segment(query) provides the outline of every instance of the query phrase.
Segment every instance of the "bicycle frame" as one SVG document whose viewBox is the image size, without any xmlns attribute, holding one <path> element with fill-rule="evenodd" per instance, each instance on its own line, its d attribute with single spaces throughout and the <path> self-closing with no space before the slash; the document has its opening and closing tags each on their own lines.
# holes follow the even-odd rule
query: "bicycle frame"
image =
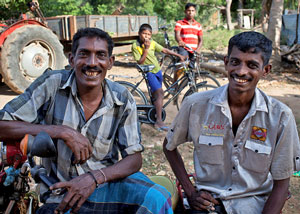
<svg viewBox="0 0 300 214">
<path fill-rule="evenodd" d="M 196 90 L 196 83 L 193 75 L 194 75 L 192 71 L 189 69 L 188 69 L 187 65 L 189 61 L 187 60 L 186 62 L 182 63 L 178 63 L 171 65 L 170 66 L 170 67 L 174 67 L 180 65 L 182 65 L 184 69 L 184 75 L 173 83 L 172 85 L 165 90 L 164 89 L 164 94 L 169 91 L 177 85 L 179 84 L 178 89 L 174 95 L 163 105 L 163 109 L 164 108 L 171 102 L 176 99 L 183 89 L 188 85 L 194 90 Z M 151 90 L 149 85 L 149 81 L 145 72 L 141 71 L 142 73 L 143 78 L 136 84 L 133 90 L 135 90 L 137 89 L 144 79 L 146 82 L 147 90 L 150 98 L 150 102 L 153 106 L 154 101 L 155 101 L 152 95 Z"/>
</svg>

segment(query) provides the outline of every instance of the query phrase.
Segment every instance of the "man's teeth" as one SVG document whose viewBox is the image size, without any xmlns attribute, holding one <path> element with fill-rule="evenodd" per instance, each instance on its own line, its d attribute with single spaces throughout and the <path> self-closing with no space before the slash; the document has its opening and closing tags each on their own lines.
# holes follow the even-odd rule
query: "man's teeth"
<svg viewBox="0 0 300 214">
<path fill-rule="evenodd" d="M 235 81 L 239 83 L 244 83 L 248 81 L 244 79 L 234 78 Z"/>
<path fill-rule="evenodd" d="M 85 71 L 86 75 L 91 76 L 97 76 L 98 74 L 98 72 L 94 72 L 86 71 L 86 73 Z"/>
</svg>

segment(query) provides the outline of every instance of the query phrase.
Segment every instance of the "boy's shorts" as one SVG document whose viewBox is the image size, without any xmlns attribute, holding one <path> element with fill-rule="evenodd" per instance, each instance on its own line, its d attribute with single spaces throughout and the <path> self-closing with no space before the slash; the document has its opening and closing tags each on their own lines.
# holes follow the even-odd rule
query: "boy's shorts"
<svg viewBox="0 0 300 214">
<path fill-rule="evenodd" d="M 160 69 L 158 72 L 154 74 L 155 73 L 149 72 L 146 74 L 148 79 L 149 85 L 151 89 L 151 91 L 152 93 L 161 88 L 162 88 L 162 83 L 163 79 L 162 72 Z"/>
</svg>

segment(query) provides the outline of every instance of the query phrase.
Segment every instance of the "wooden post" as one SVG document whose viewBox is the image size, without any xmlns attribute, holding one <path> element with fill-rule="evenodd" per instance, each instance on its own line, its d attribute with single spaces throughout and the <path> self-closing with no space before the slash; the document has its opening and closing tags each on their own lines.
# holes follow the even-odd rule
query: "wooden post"
<svg viewBox="0 0 300 214">
<path fill-rule="evenodd" d="M 296 33 L 295 37 L 296 35 L 294 43 L 295 44 L 299 43 L 298 42 L 298 32 L 299 28 L 298 30 L 299 20 L 299 14 L 300 4 L 300 0 L 298 0 L 297 14 L 296 25 Z"/>
</svg>

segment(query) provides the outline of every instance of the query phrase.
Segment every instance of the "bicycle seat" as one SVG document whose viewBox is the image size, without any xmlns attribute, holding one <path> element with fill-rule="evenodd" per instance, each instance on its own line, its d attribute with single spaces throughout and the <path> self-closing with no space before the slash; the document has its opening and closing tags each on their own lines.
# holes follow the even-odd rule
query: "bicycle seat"
<svg viewBox="0 0 300 214">
<path fill-rule="evenodd" d="M 158 28 L 165 31 L 168 30 L 169 26 L 170 25 L 164 25 L 160 27 Z"/>
<path fill-rule="evenodd" d="M 142 72 L 146 72 L 146 73 L 154 69 L 155 67 L 155 65 L 141 65 L 137 64 L 136 66 L 139 71 Z"/>
</svg>

